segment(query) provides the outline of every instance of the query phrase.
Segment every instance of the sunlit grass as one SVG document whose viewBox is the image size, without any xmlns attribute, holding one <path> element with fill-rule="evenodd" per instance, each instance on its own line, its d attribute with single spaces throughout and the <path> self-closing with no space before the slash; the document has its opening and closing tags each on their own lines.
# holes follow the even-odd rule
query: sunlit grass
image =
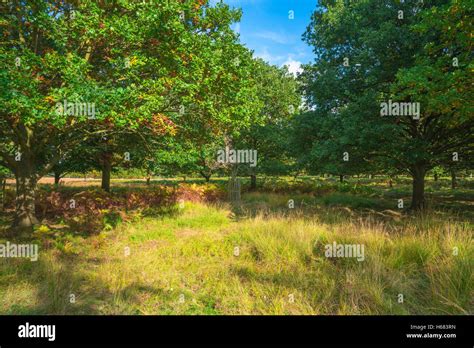
<svg viewBox="0 0 474 348">
<path fill-rule="evenodd" d="M 251 194 L 244 197 L 243 215 L 237 215 L 226 205 L 220 206 L 188 203 L 174 215 L 142 218 L 136 221 L 123 223 L 114 229 L 89 238 L 71 237 L 69 250 L 50 248 L 41 252 L 39 261 L 33 262 L 17 259 L 0 259 L 0 313 L 97 314 L 440 314 L 473 314 L 473 278 L 472 273 L 474 254 L 472 227 L 469 223 L 432 214 L 419 217 L 391 215 L 382 221 L 371 215 L 355 215 L 351 208 L 327 206 L 316 197 L 267 194 Z M 325 258 L 324 245 L 333 243 L 363 244 L 365 248 L 364 262 L 346 258 Z M 287 205 L 289 198 L 300 204 L 303 199 L 309 206 L 298 204 L 291 210 Z M 70 303 L 71 293 L 76 297 L 76 303 Z M 403 303 L 398 302 L 399 294 L 403 294 Z"/>
</svg>

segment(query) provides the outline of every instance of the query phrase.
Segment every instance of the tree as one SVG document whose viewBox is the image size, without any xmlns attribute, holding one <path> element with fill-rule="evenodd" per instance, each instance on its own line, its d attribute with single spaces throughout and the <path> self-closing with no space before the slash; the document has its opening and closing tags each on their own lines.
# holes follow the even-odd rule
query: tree
<svg viewBox="0 0 474 348">
<path fill-rule="evenodd" d="M 345 175 L 350 175 L 379 172 L 381 169 L 372 159 L 361 156 L 361 149 L 366 145 L 355 137 L 348 135 L 357 132 L 357 124 L 349 125 L 347 121 L 347 109 L 339 114 L 335 113 L 329 114 L 325 111 L 319 109 L 307 111 L 299 115 L 293 121 L 290 128 L 292 149 L 293 156 L 297 159 L 297 168 L 304 169 L 313 174 L 330 174 L 339 176 L 341 183 Z M 344 129 L 344 134 L 340 131 Z"/>
<path fill-rule="evenodd" d="M 245 166 L 246 171 L 250 178 L 250 189 L 257 189 L 257 171 L 272 174 L 282 174 L 289 171 L 291 160 L 288 155 L 288 128 L 290 120 L 299 109 L 301 103 L 301 99 L 294 76 L 289 73 L 286 67 L 281 68 L 267 64 L 262 59 L 256 59 L 255 77 L 258 87 L 256 96 L 261 102 L 263 106 L 259 112 L 255 112 L 251 126 L 243 129 L 232 137 L 234 146 L 238 148 L 253 150 L 257 150 L 258 162 L 257 166 Z"/>
<path fill-rule="evenodd" d="M 350 148 L 349 155 L 358 156 L 360 163 L 376 161 L 378 167 L 391 168 L 409 173 L 413 177 L 412 209 L 421 210 L 425 207 L 424 192 L 424 179 L 427 170 L 444 161 L 451 150 L 455 147 L 460 153 L 468 151 L 473 142 L 473 121 L 467 110 L 473 105 L 459 102 L 472 100 L 471 78 L 468 72 L 471 62 L 468 57 L 473 47 L 468 39 L 469 26 L 467 1 L 456 0 L 395 3 L 389 0 L 356 2 L 326 0 L 315 12 L 305 35 L 306 41 L 315 47 L 316 59 L 313 65 L 306 66 L 302 79 L 304 94 L 309 104 L 325 118 L 336 118 L 329 123 L 337 122 L 337 134 L 334 141 L 313 143 L 313 148 L 324 147 L 320 150 L 338 154 L 342 149 L 334 144 L 342 144 Z M 410 112 L 384 116 L 384 108 L 393 101 L 398 106 L 414 108 Z M 453 52 L 462 57 L 456 71 L 450 61 Z"/>
<path fill-rule="evenodd" d="M 203 1 L 125 1 L 115 2 L 34 0 L 25 2 L 13 1 L 7 4 L 8 14 L 2 18 L 0 57 L 0 162 L 15 174 L 17 186 L 14 226 L 29 228 L 38 221 L 35 215 L 35 196 L 37 181 L 80 144 L 94 137 L 107 135 L 122 128 L 138 132 L 143 125 L 152 122 L 166 126 L 166 120 L 174 120 L 183 128 L 192 115 L 179 113 L 183 107 L 188 110 L 193 103 L 204 111 L 193 121 L 219 128 L 221 124 L 247 121 L 252 102 L 246 92 L 252 89 L 251 79 L 246 79 L 251 73 L 244 64 L 231 66 L 232 58 L 244 56 L 246 49 L 241 46 L 229 25 L 240 17 L 240 13 L 221 3 L 212 8 Z M 220 87 L 227 97 L 219 103 L 212 92 Z M 215 55 L 215 48 L 223 49 L 221 55 Z M 212 64 L 206 67 L 208 59 Z"/>
<path fill-rule="evenodd" d="M 472 56 L 473 46 L 471 35 L 473 29 L 471 4 L 464 0 L 451 0 L 429 8 L 420 13 L 420 22 L 413 25 L 412 30 L 423 40 L 424 46 L 417 54 L 414 66 L 403 69 L 397 74 L 397 80 L 391 91 L 399 98 L 417 100 L 423 105 L 423 115 L 416 125 L 405 125 L 406 129 L 410 129 L 413 137 L 422 143 L 423 155 L 419 156 L 422 160 L 416 163 L 412 171 L 414 172 L 413 199 L 415 208 L 423 205 L 424 174 L 430 169 L 441 165 L 451 169 L 453 189 L 455 185 L 455 169 L 473 167 L 470 159 L 474 149 L 474 114 L 472 85 L 474 81 L 472 74 L 473 61 Z"/>
</svg>

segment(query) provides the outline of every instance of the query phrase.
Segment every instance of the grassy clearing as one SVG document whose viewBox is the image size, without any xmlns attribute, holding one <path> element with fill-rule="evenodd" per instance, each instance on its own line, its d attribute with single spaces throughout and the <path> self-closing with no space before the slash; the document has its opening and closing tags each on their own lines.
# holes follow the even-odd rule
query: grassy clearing
<svg viewBox="0 0 474 348">
<path fill-rule="evenodd" d="M 238 215 L 225 204 L 188 203 L 177 213 L 159 216 L 137 217 L 91 237 L 69 233 L 54 244 L 52 236 L 36 235 L 43 245 L 38 262 L 20 259 L 0 259 L 0 314 L 323 314 L 473 314 L 473 274 L 474 247 L 472 237 L 472 223 L 440 212 L 418 217 L 403 216 L 398 212 L 388 209 L 383 197 L 377 200 L 369 197 L 353 201 L 349 193 L 321 197 L 307 194 L 291 195 L 264 193 L 245 194 L 243 208 Z M 333 243 L 364 244 L 366 258 L 360 262 L 353 258 L 325 258 L 324 245 Z M 287 209 L 288 199 L 295 200 L 295 209 Z M 76 302 L 70 303 L 70 294 L 75 294 Z M 403 303 L 398 302 L 398 294 L 403 294 Z M 459 254 L 452 255 L 456 247 Z"/>
</svg>

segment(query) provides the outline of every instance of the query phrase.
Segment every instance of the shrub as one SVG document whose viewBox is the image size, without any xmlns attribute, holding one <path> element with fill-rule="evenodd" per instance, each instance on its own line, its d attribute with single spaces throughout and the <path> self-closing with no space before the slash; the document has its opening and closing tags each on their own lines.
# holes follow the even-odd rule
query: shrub
<svg viewBox="0 0 474 348">
<path fill-rule="evenodd" d="M 180 200 L 196 202 L 212 202 L 224 197 L 224 191 L 214 184 L 199 185 L 195 184 L 180 184 L 175 186 L 155 185 L 148 187 L 134 187 L 132 192 L 128 187 L 116 189 L 110 194 L 99 189 L 63 188 L 54 188 L 50 186 L 41 186 L 36 197 L 37 214 L 40 219 L 51 222 L 61 221 L 68 225 L 70 229 L 78 233 L 95 234 L 105 229 L 109 230 L 115 227 L 120 223 L 132 219 L 136 212 L 148 210 L 161 211 L 167 211 Z M 13 205 L 12 198 L 10 197 L 9 205 Z"/>
</svg>

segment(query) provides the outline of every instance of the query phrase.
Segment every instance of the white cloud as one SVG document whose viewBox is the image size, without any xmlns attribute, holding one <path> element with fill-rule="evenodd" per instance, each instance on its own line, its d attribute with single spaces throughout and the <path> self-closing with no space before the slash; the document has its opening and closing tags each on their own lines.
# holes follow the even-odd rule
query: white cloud
<svg viewBox="0 0 474 348">
<path fill-rule="evenodd" d="M 258 58 L 260 58 L 267 62 L 271 64 L 277 65 L 282 62 L 285 57 L 284 56 L 280 56 L 272 55 L 272 54 L 268 52 L 268 48 L 267 47 L 263 47 L 263 51 L 257 52 L 254 53 L 254 56 Z"/>
<path fill-rule="evenodd" d="M 296 77 L 299 72 L 300 74 L 303 70 L 301 66 L 302 65 L 301 61 L 295 60 L 292 54 L 285 56 L 273 55 L 269 52 L 267 47 L 263 47 L 262 51 L 256 52 L 254 53 L 254 57 L 263 59 L 265 61 L 270 64 L 280 66 L 287 66 L 289 72 Z"/>
<path fill-rule="evenodd" d="M 286 65 L 288 68 L 289 72 L 293 74 L 295 76 L 297 76 L 297 74 L 302 72 L 303 70 L 301 67 L 302 62 L 294 60 L 290 57 L 289 57 L 286 62 L 285 62 L 281 65 Z"/>
<path fill-rule="evenodd" d="M 254 36 L 265 39 L 281 44 L 286 44 L 290 42 L 291 42 L 291 38 L 284 34 L 270 31 L 263 31 L 261 32 L 255 33 Z"/>
</svg>

